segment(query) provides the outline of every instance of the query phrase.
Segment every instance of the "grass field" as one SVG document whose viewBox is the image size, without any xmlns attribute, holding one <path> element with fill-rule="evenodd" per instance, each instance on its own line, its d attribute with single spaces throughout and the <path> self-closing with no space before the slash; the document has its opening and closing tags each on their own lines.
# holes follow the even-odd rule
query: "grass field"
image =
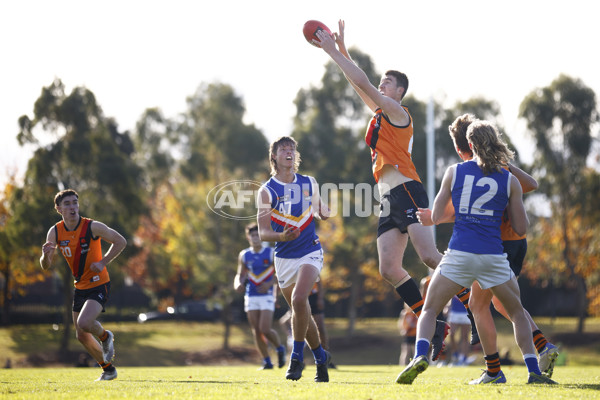
<svg viewBox="0 0 600 400">
<path fill-rule="evenodd" d="M 0 374 L 0 396 L 4 399 L 90 399 L 94 398 L 117 399 L 190 399 L 195 398 L 232 400 L 265 399 L 271 398 L 288 400 L 301 399 L 404 399 L 520 399 L 600 399 L 600 367 L 563 367 L 556 370 L 554 378 L 561 384 L 556 386 L 525 385 L 526 368 L 521 366 L 503 368 L 509 383 L 501 385 L 468 385 L 469 380 L 478 377 L 481 371 L 475 367 L 439 368 L 431 367 L 416 379 L 413 385 L 398 385 L 394 381 L 401 368 L 395 366 L 344 366 L 330 372 L 330 383 L 313 383 L 315 365 L 308 365 L 301 380 L 294 382 L 284 380 L 284 369 L 264 371 L 258 371 L 255 366 L 199 367 L 120 367 L 118 380 L 99 382 L 92 381 L 99 375 L 99 368 L 43 368 L 3 370 Z"/>
<path fill-rule="evenodd" d="M 548 319 L 536 318 L 536 322 L 548 337 L 560 345 L 561 355 L 553 376 L 560 384 L 557 388 L 525 385 L 526 371 L 519 351 L 515 344 L 510 324 L 501 319 L 497 320 L 499 349 L 508 348 L 516 364 L 502 366 L 509 384 L 494 386 L 471 386 L 466 383 L 479 376 L 484 365 L 480 351 L 473 350 L 481 358 L 470 367 L 440 368 L 433 365 L 410 386 L 400 386 L 394 380 L 402 368 L 397 365 L 401 339 L 397 331 L 395 319 L 368 319 L 359 321 L 351 338 L 346 333 L 347 321 L 342 319 L 328 319 L 332 353 L 339 368 L 330 372 L 331 382 L 324 384 L 313 383 L 315 369 L 310 352 L 304 353 L 308 364 L 302 379 L 297 382 L 285 381 L 285 370 L 257 371 L 260 360 L 254 347 L 251 333 L 246 324 L 235 325 L 231 332 L 229 352 L 223 352 L 223 326 L 219 323 L 184 323 L 166 322 L 142 324 L 105 322 L 105 326 L 115 332 L 116 364 L 119 374 L 118 380 L 107 382 L 93 382 L 101 373 L 99 368 L 73 368 L 77 355 L 84 351 L 73 336 L 70 343 L 70 358 L 60 359 L 58 349 L 62 333 L 60 326 L 30 325 L 0 328 L 0 364 L 11 358 L 13 369 L 0 369 L 0 399 L 120 398 L 135 399 L 161 398 L 182 399 L 203 397 L 207 399 L 264 399 L 274 396 L 278 399 L 403 399 L 504 399 L 508 398 L 549 399 L 583 399 L 600 398 L 600 319 L 587 320 L 584 335 L 574 335 L 576 322 L 575 318 Z"/>
</svg>

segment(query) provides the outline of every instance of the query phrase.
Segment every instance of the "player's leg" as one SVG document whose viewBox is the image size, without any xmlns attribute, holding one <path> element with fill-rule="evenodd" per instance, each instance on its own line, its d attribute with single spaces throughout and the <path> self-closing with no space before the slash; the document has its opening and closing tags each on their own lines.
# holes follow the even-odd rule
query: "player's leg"
<svg viewBox="0 0 600 400">
<path fill-rule="evenodd" d="M 285 346 L 282 345 L 279 335 L 273 327 L 273 317 L 274 311 L 269 309 L 261 309 L 259 324 L 261 332 L 264 336 L 274 347 L 277 353 L 278 357 L 278 367 L 280 368 L 285 365 Z"/>
<path fill-rule="evenodd" d="M 79 322 L 80 312 L 73 311 L 73 320 L 76 331 L 76 337 L 79 341 L 93 358 L 100 364 L 104 363 L 102 348 L 100 344 L 93 334 L 89 332 L 89 326 L 86 331 L 80 326 Z M 88 314 L 93 307 L 94 308 L 91 304 L 88 310 Z M 96 302 L 99 310 L 101 310 L 101 306 Z"/>
<path fill-rule="evenodd" d="M 272 369 L 273 365 L 269 356 L 267 343 L 265 341 L 260 325 L 261 310 L 255 309 L 249 309 L 247 312 L 247 318 L 250 325 L 256 347 L 258 351 L 262 358 L 262 363 L 263 369 Z"/>
<path fill-rule="evenodd" d="M 491 288 L 492 292 L 503 304 L 512 322 L 516 341 L 523 355 L 524 360 L 530 374 L 529 383 L 552 383 L 554 382 L 542 376 L 538 363 L 535 347 L 531 335 L 529 322 L 520 301 L 520 296 L 515 293 L 519 292 L 517 282 L 515 276 L 505 283 Z"/>
<path fill-rule="evenodd" d="M 319 312 L 312 314 L 314 320 L 319 334 L 319 337 L 322 347 L 327 350 L 329 349 L 328 342 L 328 336 L 327 331 L 325 325 L 324 312 Z"/>
<path fill-rule="evenodd" d="M 403 384 L 411 384 L 417 376 L 425 370 L 428 365 L 427 354 L 436 329 L 436 322 L 437 316 L 443 309 L 447 303 L 462 286 L 441 275 L 438 268 L 434 273 L 431 280 L 428 291 L 429 294 L 426 298 L 423 310 L 417 324 L 417 336 L 415 348 L 415 356 L 411 362 L 400 374 L 395 382 Z"/>
<path fill-rule="evenodd" d="M 435 244 L 433 234 L 431 227 L 425 226 L 418 223 L 415 223 L 408 225 L 407 230 L 414 248 L 420 258 L 429 268 L 434 269 L 437 267 L 443 255 L 438 250 Z"/>
<path fill-rule="evenodd" d="M 471 294 L 469 302 L 469 305 L 476 323 L 478 332 L 483 350 L 485 355 L 489 355 L 497 353 L 497 334 L 494 321 L 490 309 L 490 305 L 493 294 L 489 289 L 483 290 L 477 281 L 475 281 L 472 286 Z"/>
<path fill-rule="evenodd" d="M 76 331 L 76 337 L 88 352 L 98 363 L 102 367 L 103 371 L 101 375 L 97 380 L 114 380 L 117 376 L 116 368 L 112 365 L 112 358 L 114 357 L 113 336 L 110 331 L 106 331 L 96 319 L 103 309 L 103 305 L 95 300 L 87 299 L 77 294 L 74 296 L 73 315 L 73 320 Z M 96 337 L 105 341 L 99 343 Z M 76 291 L 78 294 L 82 291 Z"/>
<path fill-rule="evenodd" d="M 420 315 L 423 305 L 423 298 L 418 286 L 402 265 L 404 253 L 408 242 L 408 234 L 401 233 L 399 229 L 395 228 L 386 231 L 378 236 L 377 243 L 379 262 L 379 271 L 382 277 L 393 286 L 402 299 L 418 317 Z"/>
</svg>

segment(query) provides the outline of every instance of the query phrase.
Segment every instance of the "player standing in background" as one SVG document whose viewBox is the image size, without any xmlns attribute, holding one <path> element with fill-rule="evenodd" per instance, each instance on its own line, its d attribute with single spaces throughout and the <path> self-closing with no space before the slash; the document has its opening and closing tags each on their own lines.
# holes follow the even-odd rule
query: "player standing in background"
<svg viewBox="0 0 600 400">
<path fill-rule="evenodd" d="M 513 158 L 513 154 L 500 139 L 496 127 L 484 121 L 473 121 L 468 129 L 466 136 L 471 150 L 475 158 L 449 167 L 445 173 L 431 213 L 431 218 L 434 223 L 445 220 L 451 212 L 456 216 L 452 236 L 446 251 L 431 280 L 430 293 L 436 294 L 427 296 L 422 314 L 418 321 L 415 357 L 396 379 L 398 383 L 409 384 L 428 367 L 427 350 L 433 333 L 435 318 L 459 287 L 470 286 L 476 279 L 483 289 L 490 289 L 501 301 L 511 318 L 517 343 L 522 352 L 524 360 L 529 372 L 528 383 L 555 384 L 551 379 L 541 373 L 535 353 L 535 348 L 529 329 L 529 322 L 520 301 L 519 286 L 504 253 L 500 236 L 500 226 L 503 213 L 507 208 L 516 233 L 525 234 L 528 222 L 522 199 L 522 190 L 519 181 L 508 171 L 503 168 Z"/>
<path fill-rule="evenodd" d="M 413 122 L 406 106 L 401 104 L 408 88 L 408 79 L 405 74 L 394 70 L 389 70 L 382 76 L 378 89 L 373 86 L 365 73 L 351 59 L 344 42 L 344 21 L 339 21 L 339 32 L 331 36 L 325 31 L 316 32 L 320 42 L 316 42 L 340 68 L 348 81 L 363 101 L 374 113 L 367 130 L 365 139 L 371 150 L 373 174 L 377 184 L 381 200 L 381 209 L 377 237 L 380 275 L 397 290 L 396 291 L 416 315 L 420 315 L 423 304 L 423 298 L 416 283 L 403 267 L 403 257 L 409 238 L 421 260 L 431 269 L 435 269 L 442 257 L 435 245 L 432 230 L 419 224 L 416 214 L 417 209 L 428 207 L 429 200 L 411 158 L 413 139 Z M 432 343 L 432 359 L 436 360 L 442 351 L 444 339 L 448 333 L 449 327 L 444 321 L 438 321 Z M 458 296 L 468 305 L 469 288 L 462 288 Z"/>
<path fill-rule="evenodd" d="M 62 216 L 62 220 L 49 229 L 40 260 L 41 267 L 45 270 L 51 267 L 57 246 L 65 258 L 75 279 L 75 288 L 73 302 L 73 319 L 76 330 L 76 337 L 104 370 L 98 380 L 111 380 L 117 378 L 117 369 L 111 364 L 114 357 L 114 336 L 112 332 L 104 329 L 97 318 L 103 310 L 110 293 L 110 280 L 106 266 L 121 253 L 127 243 L 123 236 L 103 223 L 79 216 L 78 193 L 73 188 L 58 192 L 54 199 L 56 211 Z M 113 243 L 103 257 L 102 255 L 101 239 Z M 101 345 L 95 338 L 100 339 Z"/>
<path fill-rule="evenodd" d="M 275 266 L 278 282 L 282 292 L 292 311 L 292 330 L 294 341 L 289 367 L 286 373 L 286 379 L 297 380 L 301 378 L 304 365 L 303 355 L 305 339 L 313 353 L 317 369 L 315 382 L 329 382 L 328 367 L 331 355 L 321 347 L 317 328 L 311 314 L 308 296 L 323 267 L 323 253 L 315 228 L 314 218 L 325 219 L 329 217 L 329 210 L 320 197 L 317 182 L 313 177 L 302 175 L 297 172 L 300 161 L 300 156 L 293 138 L 285 136 L 278 139 L 271 144 L 269 155 L 272 177 L 258 191 L 258 222 L 260 238 L 264 241 L 275 242 Z"/>
<path fill-rule="evenodd" d="M 263 364 L 262 369 L 274 369 L 269 355 L 268 346 L 265 337 L 275 348 L 278 355 L 278 367 L 282 368 L 285 364 L 285 347 L 281 343 L 279 336 L 272 326 L 273 316 L 275 310 L 276 290 L 275 271 L 273 265 L 273 248 L 263 246 L 258 231 L 258 226 L 254 222 L 245 227 L 246 237 L 250 246 L 240 252 L 238 259 L 238 267 L 234 282 L 234 290 L 240 291 L 245 289 L 244 304 L 244 309 L 247 314 L 247 318 L 252 330 L 257 349 L 263 358 Z"/>
</svg>

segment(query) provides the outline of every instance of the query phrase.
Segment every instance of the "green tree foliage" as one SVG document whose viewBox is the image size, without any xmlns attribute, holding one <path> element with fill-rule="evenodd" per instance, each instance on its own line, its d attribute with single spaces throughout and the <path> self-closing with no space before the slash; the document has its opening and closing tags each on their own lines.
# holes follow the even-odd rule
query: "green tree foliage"
<svg viewBox="0 0 600 400">
<path fill-rule="evenodd" d="M 562 74 L 547 87 L 535 90 L 525 97 L 520 107 L 520 116 L 525 118 L 528 128 L 536 142 L 534 169 L 540 183 L 539 191 L 546 195 L 551 204 L 552 218 L 556 220 L 561 228 L 561 244 L 563 269 L 555 271 L 565 280 L 574 284 L 579 294 L 579 321 L 578 330 L 582 332 L 588 307 L 587 300 L 587 291 L 590 283 L 582 273 L 578 264 L 577 243 L 582 242 L 588 230 L 593 229 L 591 220 L 584 216 L 583 225 L 587 221 L 590 225 L 584 226 L 577 230 L 570 230 L 569 226 L 573 221 L 573 217 L 570 213 L 574 210 L 580 211 L 597 207 L 597 196 L 594 201 L 587 193 L 597 187 L 597 173 L 595 178 L 586 178 L 586 161 L 590 152 L 592 139 L 591 132 L 593 124 L 599 121 L 595 93 L 581 81 Z M 594 206 L 587 204 L 589 200 L 593 201 Z"/>
<path fill-rule="evenodd" d="M 166 120 L 158 110 L 148 110 L 137 125 L 136 139 L 140 153 L 135 156 L 142 164 L 152 160 L 163 160 L 153 175 L 146 178 L 154 187 L 149 215 L 143 218 L 136 234 L 136 246 L 140 251 L 130 262 L 129 269 L 135 279 L 156 295 L 159 305 L 165 306 L 193 298 L 198 299 L 207 298 L 224 305 L 226 329 L 223 347 L 228 348 L 228 331 L 231 320 L 230 304 L 236 295 L 233 290 L 233 279 L 236 273 L 238 252 L 247 246 L 244 234 L 244 221 L 225 218 L 212 212 L 207 203 L 207 195 L 216 185 L 235 180 L 264 180 L 268 175 L 268 144 L 262 133 L 253 126 L 243 123 L 245 110 L 242 100 L 229 85 L 215 83 L 201 85 L 195 93 L 187 99 L 188 109 L 175 120 Z M 246 216 L 249 210 L 239 210 Z"/>
<path fill-rule="evenodd" d="M 253 171 L 265 161 L 266 141 L 263 134 L 252 125 L 248 125 L 243 122 L 243 118 L 245 111 L 241 98 L 235 94 L 233 88 L 225 84 L 213 83 L 200 85 L 195 94 L 187 99 L 188 108 L 178 129 L 180 149 L 182 153 L 180 168 L 182 175 L 188 179 L 195 180 L 208 177 L 218 178 L 221 171 Z"/>
<path fill-rule="evenodd" d="M 154 194 L 155 190 L 170 177 L 174 170 L 176 160 L 172 152 L 174 145 L 178 139 L 177 132 L 177 126 L 174 122 L 164 117 L 161 110 L 156 108 L 152 108 L 146 110 L 136 124 L 136 128 L 133 134 L 133 140 L 135 147 L 134 159 L 136 163 L 144 172 L 146 187 L 151 194 Z"/>
</svg>

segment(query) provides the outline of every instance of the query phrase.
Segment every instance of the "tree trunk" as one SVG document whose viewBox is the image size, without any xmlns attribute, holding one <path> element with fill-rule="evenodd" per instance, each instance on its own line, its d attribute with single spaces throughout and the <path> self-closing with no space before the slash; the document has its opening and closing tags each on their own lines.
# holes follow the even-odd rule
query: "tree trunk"
<svg viewBox="0 0 600 400">
<path fill-rule="evenodd" d="M 2 319 L 1 324 L 7 326 L 10 322 L 10 315 L 9 317 L 10 309 L 10 297 L 9 292 L 10 284 L 9 286 L 10 280 L 10 275 L 11 267 L 10 262 L 6 262 L 6 270 L 4 275 L 5 279 L 4 278 L 3 297 L 3 306 Z"/>
<path fill-rule="evenodd" d="M 222 315 L 224 325 L 223 346 L 223 350 L 230 350 L 229 338 L 230 339 L 232 320 L 231 315 L 231 302 L 227 301 L 224 307 Z"/>
<path fill-rule="evenodd" d="M 578 319 L 577 330 L 579 334 L 583 333 L 585 320 L 587 315 L 587 289 L 584 277 L 576 272 L 574 262 L 572 262 L 573 258 L 571 255 L 571 246 L 567 225 L 568 224 L 566 211 L 562 212 L 563 239 L 564 245 L 563 254 L 563 258 L 572 279 L 574 279 L 577 292 Z M 563 209 L 567 211 L 567 208 Z"/>
<path fill-rule="evenodd" d="M 584 326 L 587 315 L 587 288 L 585 280 L 581 275 L 577 274 L 574 277 L 577 283 L 578 309 L 579 314 L 578 319 L 577 333 L 582 334 L 584 330 Z"/>
<path fill-rule="evenodd" d="M 361 290 L 361 285 L 362 281 L 359 266 L 354 267 L 356 268 L 350 268 L 351 274 L 350 280 L 351 284 L 348 308 L 348 319 L 347 336 L 352 337 L 355 330 L 355 327 L 357 315 L 357 309 L 358 297 Z"/>
<path fill-rule="evenodd" d="M 68 270 L 62 272 L 62 278 L 64 294 L 63 301 L 64 299 L 63 308 L 63 335 L 62 337 L 59 351 L 63 354 L 69 350 L 69 340 L 71 336 L 72 316 L 73 291 L 72 286 L 73 284 L 72 277 Z"/>
</svg>

